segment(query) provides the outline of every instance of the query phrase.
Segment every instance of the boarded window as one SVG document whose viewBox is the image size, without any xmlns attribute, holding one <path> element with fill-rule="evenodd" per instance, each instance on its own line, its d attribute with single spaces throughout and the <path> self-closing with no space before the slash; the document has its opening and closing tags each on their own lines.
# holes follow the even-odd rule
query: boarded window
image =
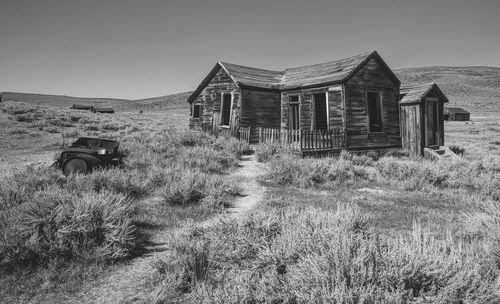
<svg viewBox="0 0 500 304">
<path fill-rule="evenodd" d="M 288 97 L 289 104 L 288 107 L 288 129 L 291 130 L 298 130 L 300 126 L 299 125 L 299 96 L 297 95 L 293 95 Z"/>
<path fill-rule="evenodd" d="M 288 128 L 291 130 L 298 130 L 299 128 L 299 103 L 289 104 L 288 123 Z"/>
<path fill-rule="evenodd" d="M 223 94 L 222 102 L 221 119 L 221 124 L 224 125 L 228 126 L 230 123 L 231 103 L 231 94 Z"/>
<path fill-rule="evenodd" d="M 314 94 L 314 121 L 315 129 L 318 130 L 327 130 L 328 126 L 327 119 L 326 95 L 325 93 L 324 93 L 320 93 L 322 94 Z"/>
<path fill-rule="evenodd" d="M 380 96 L 380 92 L 367 92 L 367 105 L 368 109 L 369 127 L 369 132 L 383 132 L 382 119 L 382 105 Z"/>
<path fill-rule="evenodd" d="M 199 118 L 200 116 L 200 110 L 201 106 L 199 105 L 194 105 L 193 108 L 193 113 L 192 117 L 195 118 Z"/>
</svg>

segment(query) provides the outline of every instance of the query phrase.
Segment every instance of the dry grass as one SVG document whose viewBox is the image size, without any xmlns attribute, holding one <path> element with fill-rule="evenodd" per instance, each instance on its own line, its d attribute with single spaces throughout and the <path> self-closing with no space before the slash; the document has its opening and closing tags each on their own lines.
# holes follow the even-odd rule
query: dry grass
<svg viewBox="0 0 500 304">
<path fill-rule="evenodd" d="M 173 245 L 176 255 L 159 259 L 155 264 L 162 283 L 156 291 L 155 303 L 165 303 L 175 296 L 182 298 L 182 302 L 217 303 L 438 303 L 492 303 L 500 300 L 495 288 L 497 270 L 482 262 L 484 255 L 465 244 L 452 239 L 438 240 L 427 230 L 417 223 L 413 226 L 411 234 L 387 239 L 373 231 L 365 215 L 352 205 L 338 205 L 335 210 L 323 211 L 311 207 L 301 208 L 291 207 L 278 211 L 268 208 L 255 213 L 241 222 L 229 221 L 213 227 L 192 230 L 177 238 Z"/>
<path fill-rule="evenodd" d="M 4 118 L 3 122 L 15 131 L 0 140 L 18 148 L 7 152 L 12 153 L 22 150 L 28 153 L 34 153 L 58 147 L 51 143 L 55 130 L 68 136 L 78 136 L 85 135 L 120 139 L 122 149 L 128 154 L 123 168 L 100 171 L 84 176 L 80 175 L 63 176 L 60 171 L 44 166 L 18 166 L 0 179 L 0 268 L 6 275 L 1 278 L 2 289 L 0 298 L 25 300 L 31 296 L 51 298 L 53 294 L 68 292 L 73 293 L 94 278 L 106 272 L 113 264 L 135 257 L 153 234 L 182 226 L 187 222 L 200 221 L 224 211 L 224 206 L 230 197 L 239 191 L 227 173 L 237 167 L 237 157 L 247 151 L 249 147 L 234 140 L 224 140 L 172 127 L 160 128 L 165 121 L 152 126 L 149 118 L 123 115 L 108 116 L 12 103 L 1 103 L 0 109 Z M 46 146 L 35 148 L 29 145 L 34 134 L 39 134 Z M 187 188 L 192 177 L 203 187 Z M 189 200 L 194 188 L 201 200 Z M 165 196 L 164 201 L 153 199 L 152 195 Z M 25 290 L 27 284 L 34 284 L 30 293 Z M 174 201 L 187 197 L 188 201 Z M 26 284 L 17 284 L 22 279 Z"/>
</svg>

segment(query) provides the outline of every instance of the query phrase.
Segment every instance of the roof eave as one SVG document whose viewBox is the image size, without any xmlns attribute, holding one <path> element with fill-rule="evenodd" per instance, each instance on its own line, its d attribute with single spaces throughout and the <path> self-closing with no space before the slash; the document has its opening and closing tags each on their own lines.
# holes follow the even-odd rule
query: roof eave
<svg viewBox="0 0 500 304">
<path fill-rule="evenodd" d="M 193 92 L 187 100 L 187 102 L 191 104 L 199 95 L 207 85 L 222 67 L 222 66 L 219 61 L 216 64 L 208 74 L 202 81 L 195 91 L 193 91 Z"/>
<path fill-rule="evenodd" d="M 285 86 L 280 90 L 284 91 L 289 91 L 301 89 L 309 89 L 319 87 L 323 87 L 336 84 L 341 84 L 345 82 L 344 80 L 337 80 L 335 81 L 326 82 L 315 84 L 308 85 L 304 85 L 288 86 L 290 87 Z"/>
</svg>

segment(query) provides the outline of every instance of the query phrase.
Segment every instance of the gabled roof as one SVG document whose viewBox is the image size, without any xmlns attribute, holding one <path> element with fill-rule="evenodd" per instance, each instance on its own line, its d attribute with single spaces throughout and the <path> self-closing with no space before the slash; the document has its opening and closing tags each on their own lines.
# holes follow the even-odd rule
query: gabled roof
<svg viewBox="0 0 500 304">
<path fill-rule="evenodd" d="M 425 84 L 409 86 L 405 85 L 401 86 L 400 91 L 400 95 L 404 95 L 402 99 L 400 100 L 400 104 L 407 104 L 420 103 L 426 95 L 434 89 L 435 91 L 444 102 L 448 102 L 449 101 L 445 94 L 439 88 L 436 83 L 429 83 Z"/>
<path fill-rule="evenodd" d="M 238 86 L 243 86 L 263 88 L 270 89 L 280 89 L 283 76 L 283 72 L 267 70 L 243 66 L 225 62 L 219 62 L 218 64 L 228 73 Z"/>
<path fill-rule="evenodd" d="M 345 82 L 352 76 L 367 62 L 373 58 L 386 70 L 393 82 L 399 85 L 400 81 L 396 75 L 392 71 L 381 57 L 376 51 L 372 51 L 343 59 L 320 64 L 286 69 L 284 72 L 283 83 L 284 89 L 288 89 L 303 88 Z"/>
<path fill-rule="evenodd" d="M 469 114 L 471 113 L 461 108 L 447 108 L 449 107 L 443 109 L 451 113 L 460 114 Z"/>
<path fill-rule="evenodd" d="M 399 85 L 400 81 L 376 51 L 372 51 L 340 60 L 319 64 L 285 69 L 284 71 L 274 71 L 243 66 L 219 61 L 207 76 L 189 98 L 188 102 L 192 102 L 201 92 L 221 68 L 229 75 L 238 87 L 250 87 L 277 90 L 287 90 L 313 87 L 345 82 L 352 76 L 368 61 L 373 58 L 384 68 L 393 82 Z"/>
</svg>

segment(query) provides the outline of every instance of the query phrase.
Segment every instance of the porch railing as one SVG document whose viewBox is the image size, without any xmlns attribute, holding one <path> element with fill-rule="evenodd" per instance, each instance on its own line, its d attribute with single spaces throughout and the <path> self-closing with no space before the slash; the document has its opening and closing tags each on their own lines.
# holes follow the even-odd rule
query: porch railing
<svg viewBox="0 0 500 304">
<path fill-rule="evenodd" d="M 259 128 L 259 143 L 270 143 L 275 142 L 288 147 L 294 150 L 302 152 L 315 151 L 332 151 L 341 149 L 343 147 L 344 135 L 342 131 L 337 129 L 327 130 L 283 130 L 267 128 Z"/>
<path fill-rule="evenodd" d="M 205 132 L 208 133 L 216 137 L 221 137 L 219 136 L 228 137 L 234 137 L 239 139 L 248 143 L 250 143 L 250 141 L 251 127 L 243 128 L 229 128 L 221 127 L 217 126 L 215 127 L 211 125 L 204 125 L 200 128 Z"/>
</svg>

